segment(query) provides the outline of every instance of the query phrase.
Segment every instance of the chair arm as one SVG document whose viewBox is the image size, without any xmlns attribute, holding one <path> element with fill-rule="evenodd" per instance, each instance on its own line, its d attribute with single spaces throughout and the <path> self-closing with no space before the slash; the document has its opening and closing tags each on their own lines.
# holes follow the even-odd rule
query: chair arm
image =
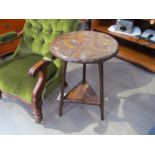
<svg viewBox="0 0 155 155">
<path fill-rule="evenodd" d="M 31 76 L 36 77 L 36 75 L 37 75 L 39 71 L 43 71 L 43 73 L 46 69 L 46 67 L 52 62 L 45 60 L 42 60 L 38 61 L 35 65 L 30 68 L 29 73 Z"/>
<path fill-rule="evenodd" d="M 18 33 L 14 31 L 13 31 L 0 35 L 0 44 L 4 44 L 8 42 L 12 41 L 22 36 L 23 32 L 24 31 L 21 31 Z"/>
<path fill-rule="evenodd" d="M 39 61 L 38 61 L 35 65 L 31 67 L 29 71 L 29 75 L 34 76 L 32 77 L 36 77 L 38 74 L 38 79 L 36 84 L 33 90 L 32 97 L 32 102 L 35 103 L 36 103 L 36 100 L 40 100 L 41 99 L 41 95 L 45 85 L 46 80 L 46 76 L 47 72 L 46 71 L 46 67 L 52 62 L 45 60 L 41 60 Z"/>
</svg>

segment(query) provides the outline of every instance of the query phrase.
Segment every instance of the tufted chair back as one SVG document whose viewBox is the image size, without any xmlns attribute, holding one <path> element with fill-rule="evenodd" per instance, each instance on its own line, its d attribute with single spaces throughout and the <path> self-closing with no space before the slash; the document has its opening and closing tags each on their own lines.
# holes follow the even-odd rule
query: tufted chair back
<svg viewBox="0 0 155 155">
<path fill-rule="evenodd" d="M 45 57 L 51 58 L 51 53 L 49 52 L 49 48 L 50 44 L 54 38 L 62 34 L 67 32 L 76 30 L 78 25 L 78 22 L 80 21 L 73 19 L 38 19 L 27 19 L 23 30 L 23 38 L 15 54 L 16 55 L 23 55 L 31 53 L 33 53 L 44 56 Z"/>
</svg>

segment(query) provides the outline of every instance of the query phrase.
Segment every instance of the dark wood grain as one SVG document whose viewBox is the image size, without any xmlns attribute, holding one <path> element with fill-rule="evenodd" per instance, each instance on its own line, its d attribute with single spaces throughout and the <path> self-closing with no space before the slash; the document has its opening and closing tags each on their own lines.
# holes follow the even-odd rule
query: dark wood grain
<svg viewBox="0 0 155 155">
<path fill-rule="evenodd" d="M 109 59 L 117 54 L 118 48 L 118 44 L 115 39 L 108 35 L 102 33 L 89 31 L 82 31 L 78 32 L 72 32 L 64 34 L 58 37 L 52 42 L 51 46 L 51 50 L 54 56 L 58 57 L 65 61 L 81 63 L 95 63 Z"/>
<path fill-rule="evenodd" d="M 40 70 L 41 71 L 42 71 L 46 69 L 46 67 L 52 62 L 45 60 L 41 60 L 39 61 L 35 64 L 35 65 L 30 68 L 29 73 L 31 76 L 36 77 L 36 76 Z"/>
</svg>

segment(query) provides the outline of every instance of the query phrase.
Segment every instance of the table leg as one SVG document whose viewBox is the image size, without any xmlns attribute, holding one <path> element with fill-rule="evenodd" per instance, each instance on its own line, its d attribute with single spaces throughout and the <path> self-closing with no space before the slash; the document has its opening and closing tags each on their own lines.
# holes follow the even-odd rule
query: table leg
<svg viewBox="0 0 155 155">
<path fill-rule="evenodd" d="M 59 116 L 62 116 L 63 107 L 64 103 L 63 101 L 64 95 L 65 82 L 66 70 L 67 66 L 67 62 L 63 61 L 62 74 L 61 86 L 61 90 L 60 103 L 59 112 Z"/>
<path fill-rule="evenodd" d="M 99 81 L 100 87 L 100 106 L 101 116 L 101 120 L 104 120 L 104 93 L 103 86 L 104 82 L 103 79 L 104 81 L 103 76 L 103 62 L 99 62 L 101 63 L 98 63 L 99 71 L 99 79 L 100 83 Z"/>
<path fill-rule="evenodd" d="M 86 79 L 86 64 L 84 62 L 83 67 L 83 83 L 85 83 Z"/>
<path fill-rule="evenodd" d="M 68 84 L 66 80 L 65 81 L 65 87 L 68 87 Z"/>
</svg>

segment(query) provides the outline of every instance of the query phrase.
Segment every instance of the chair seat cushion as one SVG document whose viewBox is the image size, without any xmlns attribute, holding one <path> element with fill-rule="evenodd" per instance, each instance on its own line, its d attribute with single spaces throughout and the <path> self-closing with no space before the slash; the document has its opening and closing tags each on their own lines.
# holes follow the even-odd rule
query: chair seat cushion
<svg viewBox="0 0 155 155">
<path fill-rule="evenodd" d="M 3 92 L 13 95 L 18 96 L 23 100 L 27 102 L 27 103 L 31 103 L 32 96 L 32 92 L 36 84 L 37 80 L 37 78 L 35 78 L 29 75 L 29 69 L 40 60 L 42 60 L 42 56 L 34 55 L 28 55 L 28 56 L 17 58 L 7 61 L 2 64 L 0 64 L 0 89 Z M 53 77 L 56 72 L 56 67 L 52 62 L 48 67 L 48 71 L 47 80 L 48 80 Z"/>
</svg>

